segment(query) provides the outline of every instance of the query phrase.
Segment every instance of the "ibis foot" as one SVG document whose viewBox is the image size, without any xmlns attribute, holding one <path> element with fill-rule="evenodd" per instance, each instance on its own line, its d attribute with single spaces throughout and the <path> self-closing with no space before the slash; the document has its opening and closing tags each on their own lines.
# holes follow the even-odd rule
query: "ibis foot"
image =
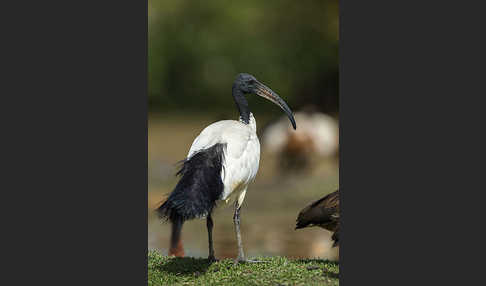
<svg viewBox="0 0 486 286">
<path fill-rule="evenodd" d="M 254 260 L 242 258 L 236 258 L 234 264 L 236 265 L 242 263 L 240 264 L 251 263 L 268 263 L 268 261 Z"/>
</svg>

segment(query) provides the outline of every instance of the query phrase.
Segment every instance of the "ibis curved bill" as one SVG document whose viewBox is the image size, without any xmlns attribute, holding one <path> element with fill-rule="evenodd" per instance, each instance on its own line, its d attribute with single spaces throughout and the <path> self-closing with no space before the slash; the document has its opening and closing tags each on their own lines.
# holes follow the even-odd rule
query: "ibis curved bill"
<svg viewBox="0 0 486 286">
<path fill-rule="evenodd" d="M 273 91 L 269 88 L 263 84 L 257 81 L 255 85 L 255 94 L 260 96 L 271 101 L 272 102 L 281 107 L 281 108 L 287 115 L 293 126 L 294 130 L 296 129 L 296 123 L 294 118 L 293 113 L 284 100 Z"/>
</svg>

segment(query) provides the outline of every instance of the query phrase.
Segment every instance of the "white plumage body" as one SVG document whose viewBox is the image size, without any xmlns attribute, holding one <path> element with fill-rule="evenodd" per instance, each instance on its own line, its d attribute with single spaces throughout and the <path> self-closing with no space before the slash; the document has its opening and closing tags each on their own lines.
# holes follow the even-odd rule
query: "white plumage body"
<svg viewBox="0 0 486 286">
<path fill-rule="evenodd" d="M 221 178 L 224 185 L 224 189 L 220 199 L 229 202 L 238 195 L 239 206 L 243 202 L 248 185 L 253 181 L 257 173 L 259 167 L 260 151 L 260 144 L 256 132 L 256 122 L 254 116 L 250 112 L 250 117 L 249 124 L 246 124 L 241 121 L 231 120 L 224 120 L 216 122 L 206 127 L 194 141 L 190 149 L 187 157 L 189 158 L 199 150 L 206 149 L 216 144 L 221 143 L 226 144 L 224 155 L 223 167 L 221 171 Z"/>
</svg>

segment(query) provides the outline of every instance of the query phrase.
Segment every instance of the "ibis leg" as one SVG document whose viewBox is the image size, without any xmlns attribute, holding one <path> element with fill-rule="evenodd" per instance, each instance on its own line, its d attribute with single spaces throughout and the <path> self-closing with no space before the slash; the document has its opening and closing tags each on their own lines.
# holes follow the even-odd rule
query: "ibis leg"
<svg viewBox="0 0 486 286">
<path fill-rule="evenodd" d="M 208 260 L 211 262 L 217 261 L 214 255 L 213 240 L 212 238 L 213 222 L 211 215 L 209 214 L 207 217 L 207 225 L 208 235 L 209 251 Z"/>
<path fill-rule="evenodd" d="M 181 239 L 181 232 L 183 224 L 183 220 L 179 218 L 177 218 L 172 221 L 172 228 L 170 244 L 169 251 L 169 256 L 184 257 L 184 250 Z"/>
<path fill-rule="evenodd" d="M 241 235 L 240 230 L 240 213 L 241 207 L 236 200 L 235 205 L 235 210 L 233 219 L 234 221 L 235 231 L 238 247 L 238 254 L 237 261 L 245 261 L 245 258 L 243 250 Z"/>
<path fill-rule="evenodd" d="M 234 218 L 235 232 L 238 245 L 238 256 L 235 262 L 235 263 L 244 262 L 256 263 L 263 262 L 267 262 L 265 261 L 249 260 L 245 258 L 242 242 L 240 228 L 240 217 L 241 205 L 243 201 L 245 195 L 246 189 L 240 196 L 240 197 L 235 203 L 235 210 L 233 220 Z"/>
</svg>

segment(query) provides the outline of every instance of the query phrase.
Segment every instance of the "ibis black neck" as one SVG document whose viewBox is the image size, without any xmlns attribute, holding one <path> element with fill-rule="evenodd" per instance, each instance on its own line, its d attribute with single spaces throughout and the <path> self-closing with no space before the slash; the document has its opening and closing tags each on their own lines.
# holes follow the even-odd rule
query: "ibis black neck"
<svg viewBox="0 0 486 286">
<path fill-rule="evenodd" d="M 250 112 L 248 105 L 248 103 L 245 97 L 243 92 L 235 85 L 233 85 L 232 92 L 234 99 L 240 114 L 241 119 L 245 124 L 249 124 L 249 120 Z"/>
</svg>

